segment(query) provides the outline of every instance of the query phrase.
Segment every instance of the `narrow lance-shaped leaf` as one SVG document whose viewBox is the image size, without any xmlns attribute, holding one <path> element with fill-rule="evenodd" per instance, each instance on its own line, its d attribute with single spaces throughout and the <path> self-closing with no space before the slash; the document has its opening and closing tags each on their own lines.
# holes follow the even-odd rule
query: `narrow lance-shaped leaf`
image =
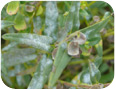
<svg viewBox="0 0 116 90">
<path fill-rule="evenodd" d="M 14 22 L 11 21 L 1 20 L 1 29 L 3 29 L 10 26 L 14 25 Z"/>
<path fill-rule="evenodd" d="M 97 44 L 95 45 L 97 52 L 98 55 L 97 56 L 94 63 L 95 63 L 95 64 L 98 68 L 100 66 L 102 62 L 103 52 L 103 45 L 102 40 Z"/>
<path fill-rule="evenodd" d="M 18 13 L 15 18 L 14 23 L 15 23 L 14 28 L 19 31 L 22 30 L 26 29 L 27 28 L 24 16 L 22 14 Z"/>
<path fill-rule="evenodd" d="M 45 83 L 47 82 L 49 74 L 52 68 L 52 60 L 46 57 L 48 56 L 44 55 L 43 56 L 39 64 L 38 65 L 36 72 L 35 72 L 33 77 L 28 87 L 28 89 L 42 89 Z"/>
<path fill-rule="evenodd" d="M 38 17 L 34 17 L 33 20 L 33 24 L 34 28 L 33 32 L 36 33 L 38 33 L 42 26 L 42 21 L 40 16 L 36 16 Z"/>
<path fill-rule="evenodd" d="M 97 77 L 97 79 L 96 76 L 91 75 L 93 76 L 89 76 L 93 73 L 95 72 L 92 72 L 94 70 L 92 69 L 91 70 L 92 73 L 90 73 L 89 68 L 86 69 L 82 72 L 81 71 L 80 77 L 80 81 L 83 83 L 91 84 L 96 82 L 95 79 L 96 78 L 96 80 L 100 81 L 99 80 L 100 76 L 99 70 L 98 69 L 102 62 L 103 49 L 102 46 L 102 41 L 101 41 L 96 45 L 97 53 L 98 54 L 94 61 L 94 63 L 92 63 L 92 66 L 90 68 L 94 67 L 93 68 L 96 69 L 97 69 L 97 70 L 99 77 Z M 92 81 L 92 78 L 94 78 L 94 81 Z M 93 65 L 93 64 L 94 64 L 95 65 Z"/>
<path fill-rule="evenodd" d="M 2 51 L 6 51 L 11 49 L 15 47 L 18 43 L 16 42 L 12 42 L 6 46 L 2 49 Z"/>
<path fill-rule="evenodd" d="M 75 31 L 79 29 L 80 25 L 80 18 L 79 20 L 80 16 L 79 18 L 80 5 L 80 1 L 76 2 L 74 2 L 75 8 L 76 9 L 74 13 L 74 17 L 73 26 L 73 31 Z"/>
<path fill-rule="evenodd" d="M 80 26 L 80 21 L 79 21 L 79 9 L 80 9 L 80 2 L 72 2 L 69 12 L 69 15 L 67 16 L 67 19 L 64 28 L 61 29 L 59 32 L 58 36 L 59 38 L 58 38 L 58 41 L 60 41 L 63 40 L 67 35 L 69 31 L 71 31 L 73 29 L 73 31 L 78 30 Z M 73 26 L 74 26 L 74 27 Z M 74 29 L 73 28 L 74 28 Z"/>
<path fill-rule="evenodd" d="M 89 66 L 90 78 L 93 84 L 94 84 L 98 83 L 101 77 L 101 73 L 100 72 L 94 63 L 90 62 L 89 61 Z"/>
<path fill-rule="evenodd" d="M 39 49 L 48 51 L 50 49 L 50 45 L 49 44 L 53 42 L 51 41 L 53 41 L 51 37 L 34 34 L 22 33 L 8 33 L 10 34 L 5 34 L 1 37 L 6 40 L 14 41 L 20 44 L 25 44 L 33 47 Z"/>
<path fill-rule="evenodd" d="M 18 1 L 11 1 L 10 3 L 9 1 L 7 8 L 7 12 L 9 15 L 13 15 L 16 14 L 19 9 L 19 6 L 20 2 Z"/>
<path fill-rule="evenodd" d="M 106 26 L 111 17 L 112 16 L 108 16 L 99 22 L 93 25 L 86 28 L 79 30 L 86 34 L 87 39 L 90 40 L 94 37 L 100 37 L 98 36 L 99 34 L 101 29 Z"/>
<path fill-rule="evenodd" d="M 7 74 L 7 69 L 5 63 L 5 61 L 2 54 L 1 57 L 1 70 L 6 76 Z"/>
<path fill-rule="evenodd" d="M 51 89 L 55 84 L 58 79 L 62 73 L 64 69 L 67 65 L 71 59 L 72 58 L 68 55 L 66 50 L 65 50 L 67 46 L 66 43 L 64 43 L 58 47 L 58 51 L 57 51 L 53 66 L 53 69 L 51 73 L 50 72 L 50 76 L 49 83 L 48 84 Z"/>
<path fill-rule="evenodd" d="M 55 33 L 57 29 L 57 24 L 58 14 L 57 3 L 52 1 L 48 1 L 47 3 L 46 1 L 46 9 L 45 16 L 46 14 L 45 23 L 46 27 L 45 28 L 44 33 L 49 36 L 54 37 L 52 38 L 56 40 L 57 38 L 55 34 Z"/>
<path fill-rule="evenodd" d="M 43 7 L 40 5 L 37 11 L 36 16 L 38 16 L 42 14 L 43 12 Z"/>
<path fill-rule="evenodd" d="M 23 86 L 23 76 L 16 76 L 16 80 L 18 85 L 21 86 Z M 17 73 L 23 70 L 23 67 L 20 65 L 16 65 L 15 68 L 15 72 L 17 72 Z"/>
<path fill-rule="evenodd" d="M 91 43 L 89 45 L 93 45 L 92 46 L 96 44 L 100 41 L 100 30 L 106 26 L 111 17 L 111 16 L 112 15 L 105 17 L 107 18 L 102 18 L 104 19 L 99 22 L 93 25 L 83 29 L 79 29 L 81 30 L 75 32 L 70 35 L 70 38 L 75 36 L 75 34 L 76 36 L 79 31 L 85 34 L 88 41 Z M 90 42 L 93 42 L 94 40 L 94 43 L 92 43 Z M 93 40 L 93 38 L 94 38 L 94 39 Z"/>
<path fill-rule="evenodd" d="M 37 55 L 33 53 L 35 53 L 35 49 L 31 48 L 20 49 L 16 48 L 17 49 L 13 49 L 3 54 L 4 61 L 6 66 L 8 67 L 17 65 L 18 64 L 24 63 L 28 61 L 33 60 L 38 57 L 37 56 Z"/>
<path fill-rule="evenodd" d="M 88 68 L 84 70 L 80 73 L 79 81 L 80 79 L 80 82 L 88 84 L 92 84 L 90 77 L 89 68 Z"/>
</svg>

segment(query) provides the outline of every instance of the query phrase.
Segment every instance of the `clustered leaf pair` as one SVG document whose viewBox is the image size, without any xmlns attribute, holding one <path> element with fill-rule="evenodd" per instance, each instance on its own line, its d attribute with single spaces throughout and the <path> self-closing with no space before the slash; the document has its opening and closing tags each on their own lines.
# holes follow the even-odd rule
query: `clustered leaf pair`
<svg viewBox="0 0 116 90">
<path fill-rule="evenodd" d="M 68 46 L 67 50 L 68 48 L 68 52 L 67 52 L 70 56 L 77 57 L 77 58 L 81 56 L 80 55 L 82 52 L 79 46 L 80 45 L 84 44 L 86 42 L 86 38 L 85 34 L 81 33 L 83 32 L 78 32 L 76 36 L 74 36 L 72 40 L 69 42 Z M 57 48 L 55 48 L 52 53 L 52 57 L 54 60 L 57 52 Z"/>
</svg>

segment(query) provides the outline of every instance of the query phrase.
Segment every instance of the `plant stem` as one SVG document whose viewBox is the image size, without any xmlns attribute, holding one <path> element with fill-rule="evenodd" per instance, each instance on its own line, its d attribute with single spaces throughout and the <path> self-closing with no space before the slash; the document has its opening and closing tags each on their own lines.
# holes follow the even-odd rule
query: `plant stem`
<svg viewBox="0 0 116 90">
<path fill-rule="evenodd" d="M 98 83 L 100 84 L 89 85 L 85 84 L 73 84 L 65 81 L 59 80 L 57 81 L 60 82 L 60 83 L 66 85 L 67 86 L 79 88 L 94 89 L 99 89 L 105 87 L 106 87 L 111 83 L 102 84 Z"/>
</svg>

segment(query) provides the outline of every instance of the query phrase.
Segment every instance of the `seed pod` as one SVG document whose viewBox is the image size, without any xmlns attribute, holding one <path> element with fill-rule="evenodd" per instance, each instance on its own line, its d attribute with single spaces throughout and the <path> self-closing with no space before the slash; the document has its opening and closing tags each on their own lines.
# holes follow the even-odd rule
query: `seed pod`
<svg viewBox="0 0 116 90">
<path fill-rule="evenodd" d="M 57 52 L 57 48 L 55 48 L 52 53 L 52 59 L 54 60 Z"/>
<path fill-rule="evenodd" d="M 94 16 L 93 18 L 94 22 L 96 22 L 100 21 L 100 17 L 98 16 Z"/>
<path fill-rule="evenodd" d="M 26 7 L 25 7 L 27 12 L 33 12 L 34 10 L 34 6 L 26 5 Z"/>
<path fill-rule="evenodd" d="M 68 54 L 72 56 L 77 55 L 79 55 L 79 46 L 78 42 L 70 42 L 68 46 Z"/>
<path fill-rule="evenodd" d="M 80 54 L 82 53 L 81 49 L 79 47 L 79 54 L 77 55 L 73 55 L 74 58 L 80 58 Z"/>
<path fill-rule="evenodd" d="M 78 35 L 73 38 L 74 43 L 75 42 L 79 42 L 77 43 L 81 45 L 84 44 L 86 42 L 86 38 L 85 34 L 84 34 L 81 32 L 79 32 Z"/>
</svg>

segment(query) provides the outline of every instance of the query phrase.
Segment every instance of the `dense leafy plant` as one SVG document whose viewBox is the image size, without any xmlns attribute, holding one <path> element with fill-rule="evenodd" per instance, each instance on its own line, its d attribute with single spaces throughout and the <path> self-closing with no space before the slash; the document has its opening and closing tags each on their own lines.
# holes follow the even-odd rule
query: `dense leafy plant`
<svg viewBox="0 0 116 90">
<path fill-rule="evenodd" d="M 12 88 L 27 88 L 31 89 L 54 88 L 101 88 L 105 87 L 109 85 L 113 79 L 114 74 L 113 70 L 113 66 L 114 52 L 113 53 L 114 45 L 113 39 L 114 31 L 113 12 L 111 7 L 107 3 L 100 1 L 70 1 L 32 1 L 12 1 L 3 7 L 1 14 L 2 14 L 1 28 L 2 36 L 2 53 L 1 64 L 2 78 L 5 84 Z"/>
</svg>

